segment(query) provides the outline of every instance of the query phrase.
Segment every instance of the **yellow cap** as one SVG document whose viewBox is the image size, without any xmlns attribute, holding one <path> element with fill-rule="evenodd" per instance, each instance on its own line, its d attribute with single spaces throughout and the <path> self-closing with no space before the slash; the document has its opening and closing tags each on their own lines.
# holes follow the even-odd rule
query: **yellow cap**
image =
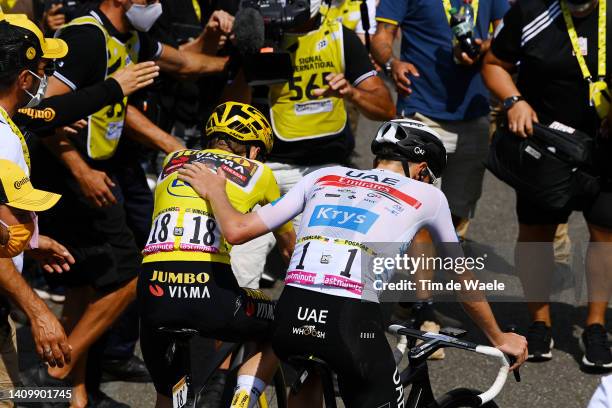
<svg viewBox="0 0 612 408">
<path fill-rule="evenodd" d="M 22 28 L 34 34 L 39 43 L 43 58 L 51 59 L 62 58 L 67 55 L 68 49 L 66 42 L 60 39 L 50 38 L 45 38 L 39 27 L 24 14 L 4 14 L 0 8 L 0 21 L 7 21 L 10 25 Z M 31 48 L 26 51 L 26 57 L 31 60 L 37 57 L 37 50 Z"/>
<path fill-rule="evenodd" d="M 30 179 L 18 165 L 8 160 L 0 159 L 0 204 L 29 211 L 44 211 L 54 206 L 59 200 L 62 197 L 58 194 L 36 189 L 32 185 Z"/>
</svg>

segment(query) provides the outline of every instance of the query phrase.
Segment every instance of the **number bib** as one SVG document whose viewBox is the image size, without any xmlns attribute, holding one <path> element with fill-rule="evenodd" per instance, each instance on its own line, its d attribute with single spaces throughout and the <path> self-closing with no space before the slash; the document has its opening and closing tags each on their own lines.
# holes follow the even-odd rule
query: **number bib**
<svg viewBox="0 0 612 408">
<path fill-rule="evenodd" d="M 221 245 L 221 234 L 217 223 L 214 218 L 210 217 L 206 212 L 194 209 L 187 209 L 182 211 L 177 208 L 169 208 L 156 216 L 146 245 L 142 254 L 149 255 L 161 252 L 182 251 L 193 252 L 218 253 Z"/>
<path fill-rule="evenodd" d="M 172 394 L 173 402 L 173 408 L 182 408 L 187 404 L 188 400 L 188 389 L 189 389 L 186 376 L 184 376 L 178 383 L 173 386 Z"/>
<path fill-rule="evenodd" d="M 340 290 L 345 293 L 341 296 L 360 298 L 362 292 L 363 284 L 361 280 L 361 264 L 367 261 L 363 254 L 373 254 L 372 250 L 360 243 L 339 239 L 335 239 L 319 236 L 311 236 L 300 239 L 295 248 L 285 281 L 286 284 L 301 285 L 316 285 L 323 288 L 323 292 Z"/>
<path fill-rule="evenodd" d="M 343 27 L 338 21 L 327 21 L 322 24 L 321 29 L 302 35 L 286 35 L 284 48 L 290 51 L 294 69 L 293 77 L 287 83 L 270 85 L 271 123 L 276 136 L 285 141 L 293 141 L 323 137 L 340 133 L 345 127 L 347 120 L 347 115 L 344 103 L 341 98 L 329 97 L 325 98 L 313 96 L 313 90 L 328 86 L 325 77 L 331 73 L 344 73 Z"/>
</svg>

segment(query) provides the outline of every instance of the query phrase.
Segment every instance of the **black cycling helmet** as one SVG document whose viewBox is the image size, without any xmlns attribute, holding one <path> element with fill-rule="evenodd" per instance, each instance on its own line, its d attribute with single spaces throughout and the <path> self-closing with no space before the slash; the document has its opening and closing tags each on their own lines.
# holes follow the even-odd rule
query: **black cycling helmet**
<svg viewBox="0 0 612 408">
<path fill-rule="evenodd" d="M 408 161 L 413 163 L 426 162 L 435 177 L 440 177 L 446 166 L 446 150 L 438 134 L 432 129 L 420 121 L 408 119 L 395 119 L 382 124 L 378 131 L 376 136 L 371 145 L 371 151 L 379 158 L 404 162 Z M 390 145 L 392 153 L 383 152 L 383 148 Z"/>
</svg>

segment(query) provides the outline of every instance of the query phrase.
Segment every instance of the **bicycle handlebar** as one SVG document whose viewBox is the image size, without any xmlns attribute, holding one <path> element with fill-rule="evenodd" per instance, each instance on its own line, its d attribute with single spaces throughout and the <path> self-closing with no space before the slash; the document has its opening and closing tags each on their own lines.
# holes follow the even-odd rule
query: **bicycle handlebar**
<svg viewBox="0 0 612 408">
<path fill-rule="evenodd" d="M 389 333 L 413 337 L 426 341 L 437 340 L 445 346 L 459 348 L 472 351 L 477 353 L 495 358 L 499 361 L 501 366 L 494 382 L 490 388 L 476 397 L 480 399 L 482 405 L 494 399 L 501 391 L 507 379 L 509 368 L 509 364 L 508 359 L 502 351 L 496 348 L 477 344 L 461 340 L 445 335 L 436 333 L 426 332 L 414 329 L 407 328 L 401 325 L 394 324 L 388 327 Z"/>
<path fill-rule="evenodd" d="M 497 358 L 501 365 L 496 378 L 494 382 L 488 390 L 478 395 L 481 401 L 481 405 L 485 404 L 495 398 L 501 391 L 506 381 L 509 370 L 509 365 L 508 360 L 503 352 L 496 348 L 488 346 L 478 345 L 474 351 L 477 353 Z"/>
</svg>

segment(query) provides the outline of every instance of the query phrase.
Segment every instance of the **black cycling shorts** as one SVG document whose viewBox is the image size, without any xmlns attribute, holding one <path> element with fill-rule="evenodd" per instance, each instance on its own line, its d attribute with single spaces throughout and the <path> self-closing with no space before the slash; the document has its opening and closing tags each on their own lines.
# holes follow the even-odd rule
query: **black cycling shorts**
<svg viewBox="0 0 612 408">
<path fill-rule="evenodd" d="M 350 408 L 403 407 L 403 390 L 392 352 L 385 336 L 385 330 L 380 306 L 375 303 L 329 295 L 294 287 L 286 286 L 277 304 L 275 327 L 272 343 L 275 353 L 285 362 L 292 356 L 307 356 L 312 355 L 327 362 L 337 375 L 340 392 L 346 406 Z"/>
<path fill-rule="evenodd" d="M 170 397 L 172 388 L 185 373 L 183 368 L 177 365 L 168 366 L 164 357 L 172 339 L 158 331 L 159 327 L 174 328 L 188 328 L 198 330 L 202 336 L 224 341 L 239 342 L 254 340 L 266 340 L 270 337 L 274 315 L 274 302 L 259 290 L 240 288 L 232 272 L 230 265 L 211 262 L 156 262 L 143 264 L 137 287 L 137 297 L 139 312 L 141 319 L 141 347 L 144 359 L 157 391 L 161 394 Z"/>
</svg>

